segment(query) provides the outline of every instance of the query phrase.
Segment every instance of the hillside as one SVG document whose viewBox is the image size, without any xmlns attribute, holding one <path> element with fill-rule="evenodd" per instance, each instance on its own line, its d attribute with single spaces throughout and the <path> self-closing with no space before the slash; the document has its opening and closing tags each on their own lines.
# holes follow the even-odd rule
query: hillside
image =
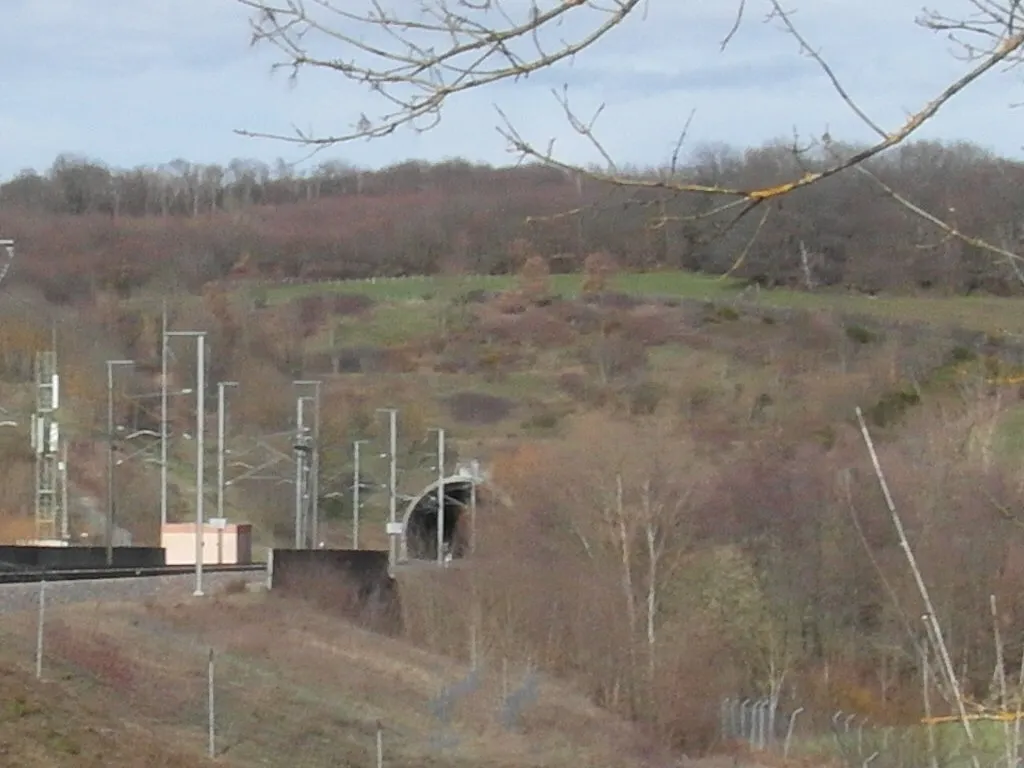
<svg viewBox="0 0 1024 768">
<path fill-rule="evenodd" d="M 4 702 L 0 723 L 0 764 L 30 768 L 58 766 L 206 766 L 206 647 L 216 649 L 217 766 L 373 766 L 378 722 L 383 730 L 384 766 L 452 766 L 508 768 L 575 765 L 605 768 L 676 764 L 650 761 L 652 747 L 638 731 L 588 703 L 565 687 L 540 678 L 536 700 L 524 701 L 517 722 L 501 724 L 502 659 L 489 656 L 477 689 L 459 694 L 446 726 L 435 701 L 443 688 L 467 677 L 468 669 L 459 662 L 426 653 L 399 641 L 376 636 L 313 609 L 262 594 L 222 595 L 203 601 L 89 604 L 54 608 L 48 621 L 44 683 L 30 676 L 35 617 L 6 617 L 0 654 L 0 693 Z M 520 685 L 524 670 L 516 663 L 505 667 L 509 692 Z"/>
<path fill-rule="evenodd" d="M 551 260 L 554 271 L 580 272 L 588 254 L 609 253 L 628 271 L 670 269 L 719 275 L 725 272 L 769 286 L 931 293 L 941 295 L 1020 294 L 1020 282 L 1002 258 L 932 230 L 858 174 L 841 174 L 772 206 L 761 225 L 757 214 L 732 223 L 729 210 L 712 216 L 710 198 L 648 189 L 622 189 L 592 178 L 537 165 L 496 168 L 455 160 L 434 164 L 409 162 L 374 171 L 331 160 L 300 173 L 283 162 L 274 169 L 256 161 L 234 160 L 224 166 L 175 161 L 156 168 L 113 170 L 98 159 L 60 156 L 48 170 L 29 171 L 0 185 L 0 236 L 14 238 L 22 258 L 10 279 L 35 287 L 54 303 L 86 304 L 98 293 L 112 292 L 124 297 L 146 289 L 199 292 L 206 283 L 239 274 L 269 278 L 350 278 L 427 274 L 510 274 L 520 269 L 526 249 Z M 1021 169 L 1018 163 L 965 143 L 921 142 L 906 144 L 866 164 L 875 176 L 930 212 L 955 211 L 957 229 L 1011 251 L 1022 243 L 1014 202 Z M 696 147 L 677 169 L 635 169 L 633 176 L 647 182 L 673 174 L 694 183 L 748 189 L 782 183 L 828 165 L 828 157 L 794 153 L 789 141 L 776 141 L 755 148 Z"/>
</svg>

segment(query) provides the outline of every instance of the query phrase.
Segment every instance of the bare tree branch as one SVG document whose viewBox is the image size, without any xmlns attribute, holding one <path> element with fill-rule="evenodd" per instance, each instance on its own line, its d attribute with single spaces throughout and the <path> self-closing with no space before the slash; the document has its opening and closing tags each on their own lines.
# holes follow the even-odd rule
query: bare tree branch
<svg viewBox="0 0 1024 768">
<path fill-rule="evenodd" d="M 915 204 L 883 181 L 862 162 L 853 166 L 857 171 L 871 180 L 883 190 L 886 195 L 913 214 L 942 230 L 948 238 L 954 238 L 974 247 L 990 252 L 1003 258 L 1019 281 L 1024 285 L 1024 274 L 1018 264 L 1024 257 L 976 237 L 969 236 L 941 218 Z M 811 57 L 822 70 L 843 101 L 858 118 L 884 141 L 888 139 L 886 132 L 861 109 L 845 89 L 832 69 L 820 54 L 813 49 L 791 20 L 790 16 L 782 10 L 778 0 L 770 0 L 774 10 L 773 16 L 781 20 L 785 28 L 798 42 L 802 52 Z M 982 61 L 987 62 L 1002 54 L 1008 55 L 1022 46 L 1024 39 L 1019 31 L 1016 35 L 1016 42 L 1011 48 L 1006 45 L 1012 38 L 1006 34 L 1000 36 L 1001 43 L 991 50 Z M 1004 33 L 1013 29 L 1016 9 L 1006 9 L 1005 16 Z M 990 15 L 996 15 L 992 9 L 996 4 L 986 0 L 969 0 L 976 7 L 989 6 Z M 826 136 L 823 143 L 833 158 L 840 159 L 840 154 L 834 151 L 830 139 Z M 1015 7 L 1021 0 L 1012 0 Z"/>
<path fill-rule="evenodd" d="M 236 0 L 254 12 L 251 22 L 253 43 L 272 46 L 281 58 L 273 67 L 289 71 L 294 79 L 303 70 L 329 71 L 363 86 L 384 100 L 387 109 L 376 118 L 362 114 L 350 130 L 321 136 L 296 128 L 293 135 L 237 131 L 244 135 L 278 139 L 319 149 L 362 138 L 384 137 L 404 125 L 423 132 L 438 124 L 445 104 L 454 96 L 505 81 L 514 81 L 573 60 L 599 43 L 629 17 L 645 14 L 647 5 L 636 0 L 422 0 L 401 11 L 385 7 L 382 0 L 363 0 L 357 10 L 339 0 Z M 581 118 L 570 102 L 567 86 L 553 94 L 569 126 L 599 155 L 604 169 L 584 168 L 559 158 L 552 143 L 542 150 L 526 139 L 498 105 L 499 131 L 519 160 L 532 160 L 620 188 L 731 198 L 727 203 L 685 219 L 705 218 L 738 209 L 733 224 L 767 200 L 774 200 L 856 167 L 880 184 L 864 163 L 905 142 L 959 94 L 996 67 L 1019 63 L 1024 45 L 1021 0 L 963 0 L 973 11 L 960 19 L 926 9 L 916 22 L 930 30 L 946 32 L 960 47 L 970 67 L 895 128 L 887 128 L 873 119 L 855 102 L 825 58 L 809 44 L 779 0 L 767 0 L 769 20 L 776 20 L 823 72 L 843 103 L 879 137 L 873 144 L 845 154 L 833 153 L 829 162 L 789 180 L 766 187 L 741 188 L 681 178 L 676 169 L 682 138 L 672 154 L 672 172 L 646 178 L 621 172 L 613 156 L 598 136 L 596 124 L 604 106 L 588 119 Z M 951 236 L 1005 258 L 1016 269 L 1017 254 L 965 234 L 883 185 L 890 198 Z M 723 49 L 733 40 L 749 11 L 746 0 L 738 0 L 730 28 L 720 44 Z M 672 219 L 662 215 L 655 227 Z M 570 20 L 575 34 L 565 35 Z M 565 214 L 577 215 L 584 207 Z"/>
</svg>

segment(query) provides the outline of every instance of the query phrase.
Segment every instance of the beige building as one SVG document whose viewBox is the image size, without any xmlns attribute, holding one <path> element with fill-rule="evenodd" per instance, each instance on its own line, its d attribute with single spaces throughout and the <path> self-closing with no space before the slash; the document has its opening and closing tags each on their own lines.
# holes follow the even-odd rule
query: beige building
<svg viewBox="0 0 1024 768">
<path fill-rule="evenodd" d="M 203 532 L 203 564 L 250 564 L 252 560 L 252 524 L 231 524 L 216 519 L 205 524 Z M 192 523 L 169 523 L 163 526 L 161 534 L 161 546 L 166 550 L 166 565 L 187 565 L 196 563 L 196 525 Z"/>
</svg>

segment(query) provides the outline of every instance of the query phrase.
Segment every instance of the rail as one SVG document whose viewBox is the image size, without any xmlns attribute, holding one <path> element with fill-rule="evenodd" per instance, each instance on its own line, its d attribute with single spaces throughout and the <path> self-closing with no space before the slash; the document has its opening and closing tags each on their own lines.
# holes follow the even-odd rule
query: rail
<svg viewBox="0 0 1024 768">
<path fill-rule="evenodd" d="M 50 570 L 37 570 L 14 572 L 0 572 L 0 585 L 42 582 L 90 580 L 188 575 L 195 573 L 195 565 L 125 568 L 56 569 Z M 204 573 L 252 573 L 265 571 L 267 566 L 263 563 L 216 565 L 208 564 L 203 566 Z"/>
</svg>

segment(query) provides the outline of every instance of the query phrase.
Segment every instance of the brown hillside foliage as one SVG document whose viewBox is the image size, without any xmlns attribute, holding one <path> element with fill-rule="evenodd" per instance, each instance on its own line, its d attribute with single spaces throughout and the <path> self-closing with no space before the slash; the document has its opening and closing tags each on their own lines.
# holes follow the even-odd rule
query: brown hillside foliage
<svg viewBox="0 0 1024 768">
<path fill-rule="evenodd" d="M 601 704 L 650 723 L 667 739 L 693 750 L 712 743 L 716 726 L 714 702 L 740 691 L 766 691 L 786 675 L 785 700 L 831 712 L 840 707 L 896 723 L 919 712 L 919 678 L 905 622 L 923 610 L 856 431 L 842 428 L 830 447 L 785 438 L 706 452 L 688 419 L 622 420 L 594 414 L 574 421 L 564 438 L 525 446 L 496 458 L 493 480 L 504 502 L 491 497 L 478 523 L 479 564 L 465 577 L 474 581 L 454 590 L 462 606 L 456 615 L 420 602 L 448 600 L 446 589 L 416 592 L 417 611 L 441 611 L 410 625 L 415 638 L 438 647 L 464 643 L 474 602 L 484 654 L 533 659 L 551 673 L 573 678 Z M 988 697 L 994 661 L 987 594 L 997 595 L 1005 636 L 1022 637 L 1024 620 L 1013 595 L 1024 588 L 1024 537 L 1002 513 L 1024 502 L 1007 466 L 1001 466 L 978 426 L 993 413 L 980 401 L 941 421 L 925 411 L 911 421 L 921 441 L 882 442 L 881 457 L 936 604 L 951 622 L 947 641 L 966 660 L 964 683 L 971 697 Z M 883 588 L 882 575 L 899 603 Z"/>
<path fill-rule="evenodd" d="M 723 235 L 721 218 L 699 218 L 703 198 L 648 190 L 640 193 L 611 188 L 596 179 L 569 179 L 558 170 L 534 165 L 505 168 L 477 166 L 458 160 L 436 164 L 406 163 L 372 172 L 329 161 L 300 175 L 283 163 L 276 171 L 257 161 L 232 159 L 229 172 L 178 161 L 163 167 L 115 171 L 97 160 L 64 156 L 48 170 L 29 171 L 0 185 L 0 232 L 17 240 L 22 258 L 11 277 L 34 286 L 55 302 L 83 302 L 100 290 L 127 296 L 144 287 L 199 290 L 203 284 L 221 279 L 342 278 L 445 272 L 514 274 L 531 255 L 613 253 L 621 269 L 679 268 L 719 273 L 731 267 L 758 225 L 746 220 Z M 804 286 L 805 277 L 798 242 L 814 255 L 811 279 L 816 286 L 845 286 L 860 290 L 899 289 L 950 293 L 1019 292 L 1015 274 L 986 253 L 958 245 L 945 249 L 942 260 L 923 256 L 919 247 L 932 241 L 920 221 L 876 192 L 861 175 L 846 173 L 791 197 L 761 228 L 737 275 L 765 285 Z M 1017 165 L 971 144 L 907 143 L 871 163 L 873 173 L 927 210 L 956 210 L 959 229 L 1011 248 L 1017 239 L 1011 228 Z M 825 166 L 827 159 L 795 154 L 787 141 L 741 150 L 724 146 L 699 148 L 676 172 L 714 184 L 740 189 L 779 183 Z M 666 221 L 657 231 L 649 228 L 652 205 Z M 551 216 L 573 210 L 575 216 Z"/>
</svg>

